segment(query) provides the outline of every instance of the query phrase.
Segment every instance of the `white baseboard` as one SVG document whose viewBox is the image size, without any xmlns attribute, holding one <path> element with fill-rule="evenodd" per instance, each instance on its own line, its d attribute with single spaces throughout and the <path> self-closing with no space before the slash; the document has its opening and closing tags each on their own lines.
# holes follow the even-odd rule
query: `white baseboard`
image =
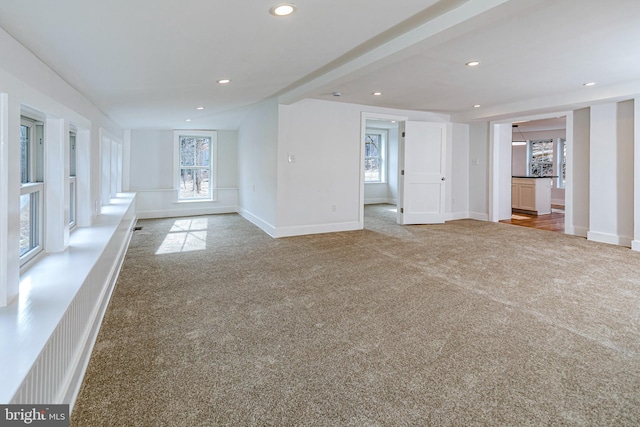
<svg viewBox="0 0 640 427">
<path fill-rule="evenodd" d="M 476 212 L 469 212 L 469 218 L 472 219 L 483 221 L 489 221 L 489 218 L 488 214 L 484 213 Z"/>
<path fill-rule="evenodd" d="M 364 204 L 366 205 L 373 204 L 384 204 L 388 203 L 388 199 L 386 198 L 369 198 L 364 200 Z"/>
<path fill-rule="evenodd" d="M 274 237 L 288 237 L 313 234 L 331 233 L 336 232 L 360 230 L 363 229 L 363 224 L 357 221 L 351 222 L 329 224 L 307 225 L 302 226 L 280 227 L 276 229 L 276 233 Z"/>
<path fill-rule="evenodd" d="M 631 245 L 632 250 L 636 251 L 640 251 L 640 240 L 633 240 L 632 243 L 632 247 Z"/>
<path fill-rule="evenodd" d="M 445 221 L 457 220 L 464 219 L 469 219 L 470 217 L 469 212 L 453 212 L 451 213 L 446 213 L 445 216 Z"/>
<path fill-rule="evenodd" d="M 253 214 L 245 209 L 241 208 L 238 213 L 244 218 L 255 225 L 266 233 L 272 237 L 276 238 L 276 228 L 272 225 L 258 217 Z"/>
<path fill-rule="evenodd" d="M 628 247 L 631 247 L 633 239 L 629 237 L 615 235 L 613 234 L 589 231 L 587 233 L 587 239 L 593 241 Z"/>
<path fill-rule="evenodd" d="M 369 198 L 364 200 L 364 204 L 366 205 L 373 204 L 390 204 L 397 205 L 397 199 L 391 198 Z"/>
<path fill-rule="evenodd" d="M 192 216 L 218 214 L 233 213 L 238 213 L 238 209 L 237 206 L 217 206 L 215 207 L 187 207 L 178 209 L 162 210 L 138 211 L 137 215 L 139 219 L 170 218 L 175 217 Z"/>
<path fill-rule="evenodd" d="M 587 238 L 588 230 L 589 229 L 585 227 L 575 226 L 567 226 L 565 230 L 565 234 L 567 234 L 577 236 Z"/>
</svg>

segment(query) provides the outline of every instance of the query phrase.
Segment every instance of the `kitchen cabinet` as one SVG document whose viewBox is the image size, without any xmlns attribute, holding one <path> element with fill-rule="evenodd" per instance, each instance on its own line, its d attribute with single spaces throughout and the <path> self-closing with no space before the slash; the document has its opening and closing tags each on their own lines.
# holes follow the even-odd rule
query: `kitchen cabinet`
<svg viewBox="0 0 640 427">
<path fill-rule="evenodd" d="M 551 199 L 552 177 L 512 177 L 512 210 L 519 211 L 539 215 L 551 213 Z"/>
</svg>

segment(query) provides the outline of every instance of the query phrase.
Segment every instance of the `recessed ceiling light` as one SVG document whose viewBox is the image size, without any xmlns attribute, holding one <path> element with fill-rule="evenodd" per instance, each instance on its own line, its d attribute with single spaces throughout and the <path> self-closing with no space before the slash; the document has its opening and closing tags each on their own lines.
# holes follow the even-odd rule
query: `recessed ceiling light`
<svg viewBox="0 0 640 427">
<path fill-rule="evenodd" d="M 380 92 L 373 92 L 372 94 L 375 96 L 380 96 L 383 94 Z"/>
<path fill-rule="evenodd" d="M 476 104 L 472 106 L 474 107 L 472 108 L 478 108 L 482 106 L 480 104 Z"/>
<path fill-rule="evenodd" d="M 203 110 L 206 108 L 204 106 L 200 106 L 200 107 L 195 108 L 198 110 Z"/>
<path fill-rule="evenodd" d="M 221 79 L 217 81 L 217 83 L 222 84 L 226 84 L 230 83 L 231 80 L 229 79 Z"/>
<path fill-rule="evenodd" d="M 184 121 L 188 122 L 191 122 L 191 119 L 187 119 Z"/>
<path fill-rule="evenodd" d="M 474 67 L 479 65 L 480 63 L 479 61 L 475 60 L 465 63 L 467 64 L 464 64 L 469 67 Z"/>
<path fill-rule="evenodd" d="M 288 3 L 282 3 L 272 7 L 270 10 L 270 13 L 275 16 L 286 16 L 291 14 L 295 12 L 297 8 L 294 4 Z"/>
<path fill-rule="evenodd" d="M 591 86 L 593 86 L 597 83 L 595 82 L 586 82 L 588 83 L 584 83 L 583 85 L 588 87 Z"/>
</svg>

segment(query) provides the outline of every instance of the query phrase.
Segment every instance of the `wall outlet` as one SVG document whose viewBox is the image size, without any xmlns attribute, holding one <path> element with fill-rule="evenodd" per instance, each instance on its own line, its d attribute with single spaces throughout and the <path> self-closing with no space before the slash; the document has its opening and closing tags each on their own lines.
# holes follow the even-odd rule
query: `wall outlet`
<svg viewBox="0 0 640 427">
<path fill-rule="evenodd" d="M 291 163 L 295 163 L 296 159 L 295 155 L 293 154 L 289 154 L 288 157 L 288 162 Z"/>
</svg>

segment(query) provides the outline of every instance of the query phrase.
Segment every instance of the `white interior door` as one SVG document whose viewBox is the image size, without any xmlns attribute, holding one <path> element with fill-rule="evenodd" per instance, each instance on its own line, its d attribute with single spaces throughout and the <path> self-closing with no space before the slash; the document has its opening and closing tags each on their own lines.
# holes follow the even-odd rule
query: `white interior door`
<svg viewBox="0 0 640 427">
<path fill-rule="evenodd" d="M 404 125 L 404 129 L 401 139 L 401 168 L 399 184 L 400 191 L 399 193 L 400 201 L 399 205 L 398 222 L 403 225 L 412 224 L 444 223 L 446 149 L 446 127 L 444 123 L 412 122 L 406 121 Z"/>
</svg>

